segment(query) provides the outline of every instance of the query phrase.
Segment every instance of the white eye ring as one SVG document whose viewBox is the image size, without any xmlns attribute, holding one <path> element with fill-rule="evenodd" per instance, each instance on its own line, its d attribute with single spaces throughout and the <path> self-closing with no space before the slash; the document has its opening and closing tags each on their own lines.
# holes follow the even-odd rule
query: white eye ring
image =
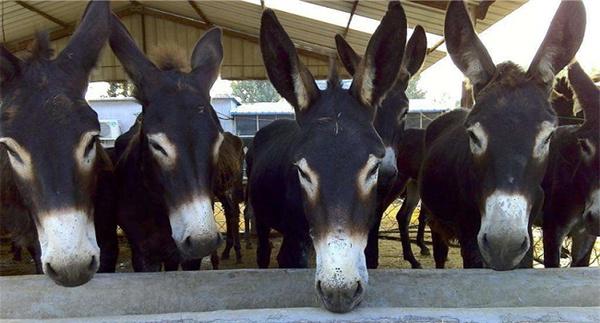
<svg viewBox="0 0 600 323">
<path fill-rule="evenodd" d="M 86 171 L 92 170 L 91 169 L 94 161 L 96 157 L 96 139 L 99 134 L 99 131 L 88 131 L 82 135 L 78 145 L 74 152 L 74 157 L 77 163 L 81 170 Z"/>
<path fill-rule="evenodd" d="M 152 149 L 154 153 L 161 154 L 165 157 L 169 157 L 168 153 L 156 142 L 152 141 L 149 141 L 149 145 L 151 149 Z"/>
<path fill-rule="evenodd" d="M 581 154 L 586 161 L 590 162 L 594 156 L 596 152 L 596 148 L 592 145 L 588 139 L 578 139 L 578 143 L 580 147 Z"/>
<path fill-rule="evenodd" d="M 488 141 L 487 135 L 485 131 L 479 122 L 478 122 L 467 128 L 467 133 L 469 137 L 469 146 L 471 151 L 474 155 L 479 156 L 483 155 L 487 149 L 487 145 Z"/>
<path fill-rule="evenodd" d="M 316 173 L 311 169 L 307 162 L 305 158 L 301 158 L 298 162 L 294 163 L 297 169 L 298 176 L 301 187 L 302 187 L 311 201 L 316 201 L 318 193 L 318 177 Z"/>
<path fill-rule="evenodd" d="M 368 195 L 375 186 L 377 184 L 379 172 L 379 168 L 381 163 L 381 159 L 374 156 L 375 155 L 370 154 L 368 159 L 364 166 L 359 172 L 357 178 L 357 185 L 359 190 L 359 194 L 364 197 Z"/>
<path fill-rule="evenodd" d="M 20 145 L 12 138 L 5 137 L 0 139 L 0 143 L 4 144 L 9 160 L 10 164 L 12 168 L 18 176 L 25 180 L 30 180 L 33 178 L 33 174 L 31 158 L 30 154 Z"/>
<path fill-rule="evenodd" d="M 174 168 L 177 156 L 175 146 L 164 133 L 156 133 L 147 135 L 148 143 L 150 150 L 157 161 L 162 167 L 166 169 Z"/>
<path fill-rule="evenodd" d="M 533 157 L 537 159 L 542 159 L 546 157 L 549 151 L 549 147 L 551 142 L 551 138 L 556 127 L 552 122 L 545 121 L 540 125 L 538 134 L 536 136 L 534 143 Z"/>
</svg>

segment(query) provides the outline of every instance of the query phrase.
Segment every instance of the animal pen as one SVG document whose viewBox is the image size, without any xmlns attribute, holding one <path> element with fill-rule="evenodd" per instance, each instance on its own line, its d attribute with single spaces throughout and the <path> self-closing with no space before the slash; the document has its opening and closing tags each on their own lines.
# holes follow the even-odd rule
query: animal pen
<svg viewBox="0 0 600 323">
<path fill-rule="evenodd" d="M 600 241 L 594 242 L 588 268 L 571 268 L 571 238 L 565 239 L 560 251 L 560 268 L 545 269 L 542 229 L 534 225 L 532 231 L 533 268 L 504 271 L 488 269 L 464 269 L 459 242 L 451 239 L 446 270 L 435 269 L 433 238 L 429 225 L 424 230 L 424 247 L 417 248 L 421 203 L 410 213 L 408 230 L 416 259 L 424 269 L 414 270 L 404 258 L 397 215 L 406 199 L 406 193 L 394 198 L 384 210 L 377 236 L 379 269 L 369 269 L 368 291 L 356 309 L 343 315 L 325 310 L 315 293 L 316 257 L 312 246 L 308 269 L 275 269 L 278 259 L 276 251 L 270 255 L 271 269 L 257 269 L 257 248 L 259 243 L 255 229 L 247 227 L 254 219 L 246 201 L 239 202 L 239 229 L 242 259 L 237 260 L 233 248 L 229 257 L 224 257 L 222 245 L 201 263 L 201 270 L 146 273 L 134 273 L 133 255 L 122 229 L 118 231 L 119 253 L 115 273 L 99 273 L 82 286 L 68 288 L 57 285 L 45 275 L 37 275 L 33 259 L 13 246 L 2 228 L 0 257 L 0 320 L 27 320 L 56 319 L 60 321 L 125 322 L 152 321 L 207 321 L 262 322 L 326 321 L 489 322 L 558 321 L 600 322 Z M 221 28 L 222 56 L 219 75 L 222 80 L 267 80 L 269 76 L 261 55 L 261 15 L 270 8 L 293 42 L 299 60 L 316 81 L 331 78 L 330 62 L 339 55 L 335 44 L 343 41 L 361 55 L 370 49 L 368 45 L 374 32 L 356 28 L 354 20 L 369 19 L 379 24 L 388 10 L 388 0 L 293 0 L 305 13 L 290 9 L 279 0 L 221 0 L 159 1 L 112 1 L 111 7 L 141 52 L 151 57 L 156 48 L 180 47 L 185 58 L 193 57 L 198 39 L 213 27 Z M 21 1 L 5 0 L 0 5 L 2 44 L 7 50 L 18 55 L 28 53 L 35 31 L 47 29 L 51 47 L 58 53 L 66 48 L 88 3 L 83 1 Z M 425 54 L 419 74 L 447 56 L 444 34 L 444 23 L 448 1 L 402 0 L 408 28 L 416 32 L 422 26 L 427 36 Z M 466 11 L 477 33 L 481 33 L 524 5 L 528 0 L 470 0 L 465 2 Z M 90 81 L 121 82 L 129 78 L 118 56 L 106 45 L 90 75 Z M 222 235 L 230 235 L 223 202 L 217 202 L 212 205 L 217 228 Z M 344 22 L 319 20 L 311 11 L 329 10 L 345 17 Z M 449 85 L 463 88 L 462 107 L 469 108 L 473 105 L 472 88 L 466 83 Z M 272 229 L 270 247 L 277 251 L 282 247 L 282 235 Z M 349 72 L 344 62 L 337 67 L 340 79 L 351 79 L 359 70 Z M 437 116 L 423 114 L 413 121 L 423 128 Z M 318 282 L 319 297 L 324 295 Z M 357 292 L 362 290 L 359 280 Z"/>
</svg>

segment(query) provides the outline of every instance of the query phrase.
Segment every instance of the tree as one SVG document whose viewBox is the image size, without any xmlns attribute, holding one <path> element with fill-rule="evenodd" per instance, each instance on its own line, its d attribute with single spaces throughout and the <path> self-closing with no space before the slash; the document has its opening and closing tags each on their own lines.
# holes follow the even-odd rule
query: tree
<svg viewBox="0 0 600 323">
<path fill-rule="evenodd" d="M 132 96 L 134 87 L 132 86 L 134 85 L 129 82 L 110 82 L 107 92 L 108 97 L 120 97 L 118 96 L 130 97 Z"/>
<path fill-rule="evenodd" d="M 281 98 L 277 92 L 273 87 L 269 81 L 265 80 L 245 80 L 243 81 L 234 81 L 231 83 L 232 93 L 235 96 L 240 98 L 243 103 L 268 102 L 278 102 Z"/>
<path fill-rule="evenodd" d="M 410 80 L 407 88 L 405 92 L 408 98 L 411 99 L 420 99 L 425 98 L 426 92 L 418 88 L 418 82 L 420 78 L 420 75 L 417 75 L 410 79 Z"/>
</svg>

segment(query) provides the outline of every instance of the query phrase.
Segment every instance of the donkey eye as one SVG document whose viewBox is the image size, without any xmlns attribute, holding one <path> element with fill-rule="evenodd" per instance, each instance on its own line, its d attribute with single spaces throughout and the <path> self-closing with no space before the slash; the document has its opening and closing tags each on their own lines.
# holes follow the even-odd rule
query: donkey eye
<svg viewBox="0 0 600 323">
<path fill-rule="evenodd" d="M 477 136 L 472 130 L 468 130 L 468 133 L 471 143 L 479 147 L 481 147 L 481 142 L 479 138 Z"/>
<path fill-rule="evenodd" d="M 100 137 L 97 135 L 96 135 L 92 137 L 89 142 L 86 146 L 84 150 L 84 156 L 88 156 L 96 146 L 95 147 L 98 138 Z"/>
<path fill-rule="evenodd" d="M 593 149 L 592 147 L 587 140 L 583 139 L 579 139 L 578 142 L 581 150 L 584 155 L 588 156 L 592 156 L 593 154 Z"/>
<path fill-rule="evenodd" d="M 168 157 L 168 154 L 165 149 L 164 149 L 157 143 L 153 141 L 151 141 L 150 144 L 151 148 L 156 151 L 164 155 L 164 156 Z"/>
<path fill-rule="evenodd" d="M 17 152 L 7 145 L 3 145 L 7 151 L 11 158 L 19 163 L 23 164 L 24 162 L 21 158 Z"/>
<path fill-rule="evenodd" d="M 296 167 L 298 171 L 298 174 L 305 180 L 310 183 L 312 183 L 312 182 L 308 174 L 301 169 L 300 167 Z"/>
<path fill-rule="evenodd" d="M 377 175 L 378 175 L 379 170 L 381 163 L 382 162 L 378 162 L 373 168 L 371 168 L 367 174 L 367 178 L 371 178 Z"/>
<path fill-rule="evenodd" d="M 554 133 L 552 132 L 553 133 L 549 133 L 551 134 L 547 136 L 543 143 L 545 144 L 543 145 L 548 145 L 550 143 Z"/>
</svg>

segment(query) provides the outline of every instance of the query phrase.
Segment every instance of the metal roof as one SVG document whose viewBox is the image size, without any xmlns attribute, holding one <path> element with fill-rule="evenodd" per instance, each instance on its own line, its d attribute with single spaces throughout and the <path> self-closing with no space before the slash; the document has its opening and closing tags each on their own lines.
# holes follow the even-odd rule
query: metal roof
<svg viewBox="0 0 600 323">
<path fill-rule="evenodd" d="M 223 27 L 225 54 L 222 77 L 228 79 L 264 78 L 265 74 L 257 44 L 262 10 L 261 0 L 227 1 L 113 1 L 112 9 L 125 21 L 136 41 L 143 46 L 159 44 L 166 39 L 187 47 L 188 54 L 201 31 L 213 26 Z M 299 50 L 300 57 L 318 79 L 327 76 L 328 57 L 335 54 L 334 34 L 345 34 L 348 41 L 359 53 L 364 51 L 371 34 L 353 28 L 351 22 L 353 15 L 380 20 L 387 8 L 387 1 L 303 0 L 306 2 L 348 13 L 349 20 L 347 27 L 276 9 L 276 14 Z M 62 48 L 87 4 L 80 1 L 24 1 L 0 0 L 0 22 L 2 42 L 12 51 L 24 50 L 36 30 L 48 30 L 58 49 Z M 442 35 L 443 31 L 445 1 L 427 1 L 407 0 L 403 2 L 410 28 L 419 23 L 431 34 Z M 469 0 L 474 14 L 479 18 L 476 29 L 481 32 L 522 5 L 528 0 L 505 0 L 499 1 Z M 112 80 L 125 79 L 119 63 L 110 53 L 104 55 L 99 67 L 100 72 L 94 73 L 92 80 Z M 429 43 L 430 51 L 423 68 L 427 68 L 445 56 L 444 52 L 436 49 L 440 43 Z M 268 8 L 270 0 L 264 2 Z"/>
<path fill-rule="evenodd" d="M 294 110 L 292 106 L 286 101 L 283 99 L 276 102 L 262 102 L 242 104 L 236 107 L 231 110 L 231 116 L 246 115 L 283 114 L 290 115 L 294 115 Z"/>
</svg>

